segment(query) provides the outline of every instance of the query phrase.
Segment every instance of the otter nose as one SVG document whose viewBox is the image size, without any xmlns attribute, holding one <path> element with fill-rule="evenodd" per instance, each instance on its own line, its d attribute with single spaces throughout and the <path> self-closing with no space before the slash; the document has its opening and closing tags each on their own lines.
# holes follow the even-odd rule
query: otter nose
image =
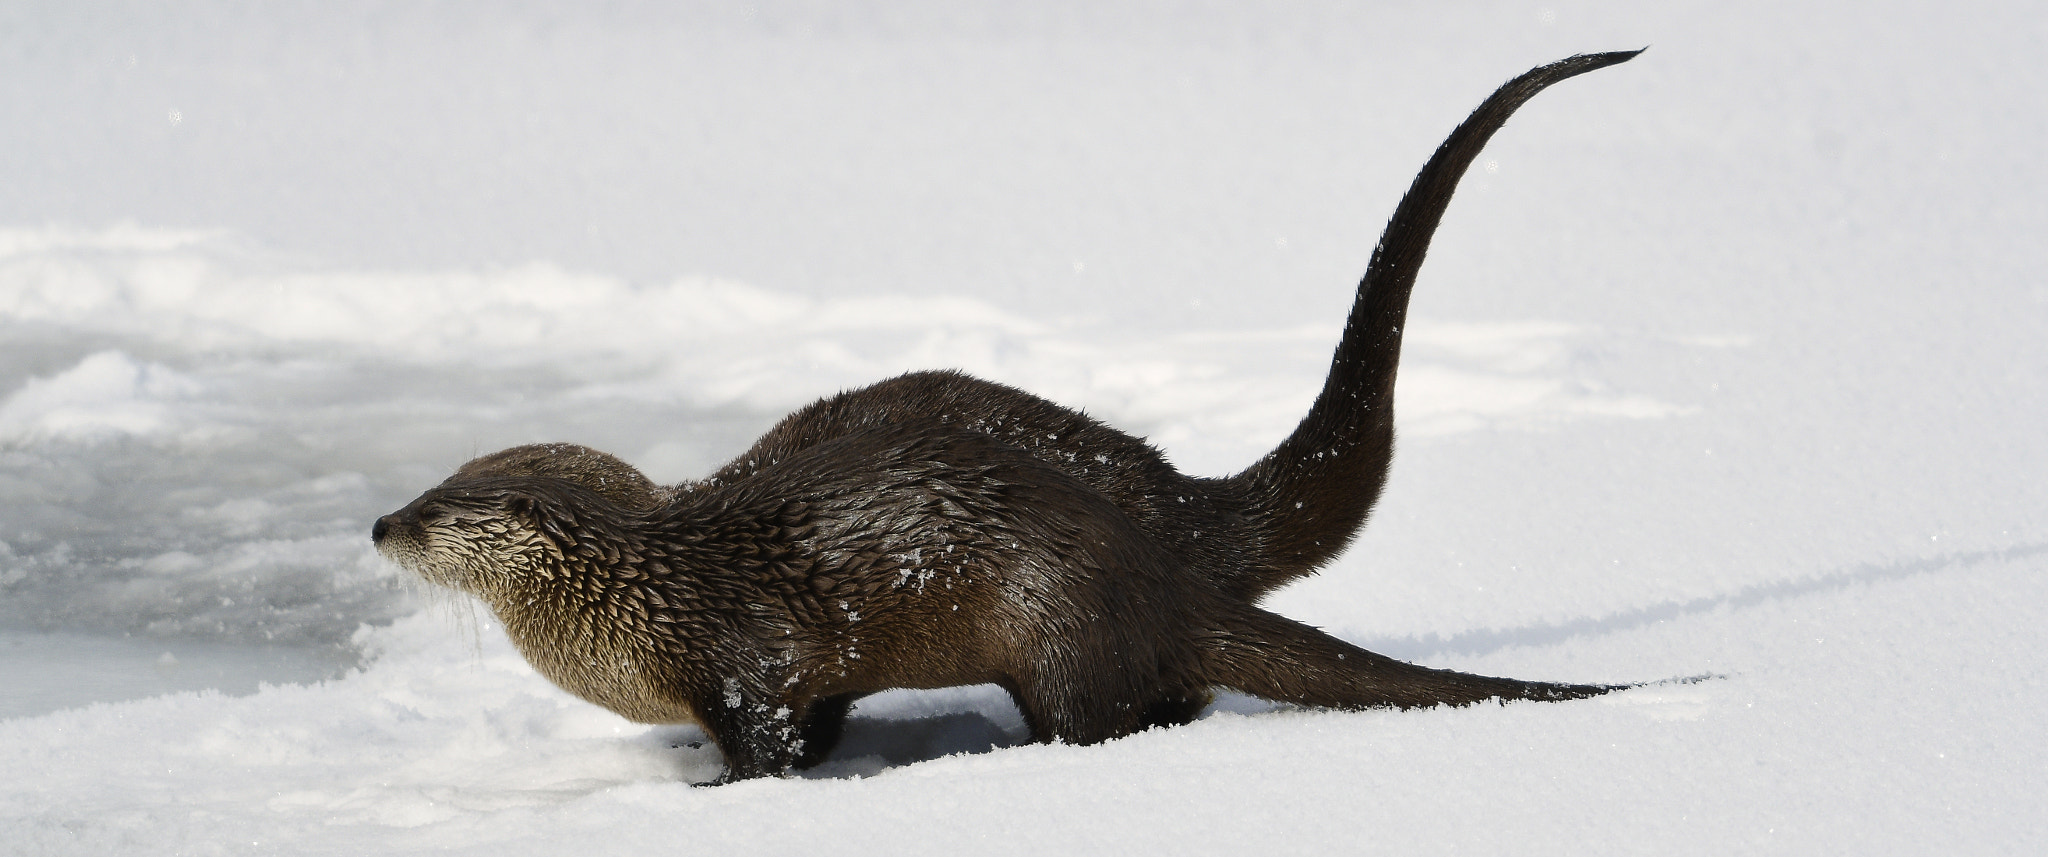
<svg viewBox="0 0 2048 857">
<path fill-rule="evenodd" d="M 374 522 L 371 533 L 373 543 L 380 542 L 384 539 L 390 528 L 390 516 L 387 515 L 379 518 Z"/>
</svg>

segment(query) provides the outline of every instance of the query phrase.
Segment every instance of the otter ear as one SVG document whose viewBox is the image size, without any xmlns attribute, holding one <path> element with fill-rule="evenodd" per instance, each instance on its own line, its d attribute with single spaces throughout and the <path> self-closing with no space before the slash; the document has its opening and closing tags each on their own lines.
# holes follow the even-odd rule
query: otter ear
<svg viewBox="0 0 2048 857">
<path fill-rule="evenodd" d="M 536 502 L 532 497 L 521 494 L 514 494 L 506 497 L 505 508 L 507 513 L 516 516 L 530 524 L 537 524 L 540 517 Z"/>
</svg>

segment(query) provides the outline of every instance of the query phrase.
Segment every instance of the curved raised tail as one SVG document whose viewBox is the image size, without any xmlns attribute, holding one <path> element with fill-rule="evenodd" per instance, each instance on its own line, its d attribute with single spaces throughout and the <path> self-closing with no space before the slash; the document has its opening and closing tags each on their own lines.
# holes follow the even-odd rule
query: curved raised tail
<svg viewBox="0 0 2048 857">
<path fill-rule="evenodd" d="M 1641 50 L 1576 56 L 1536 68 L 1502 85 L 1450 134 L 1417 175 L 1388 223 L 1361 282 L 1325 384 L 1309 413 L 1287 439 L 1252 467 L 1224 481 L 1247 500 L 1246 514 L 1264 541 L 1269 564 L 1232 583 L 1238 594 L 1251 600 L 1321 566 L 1346 547 L 1366 520 L 1386 481 L 1394 439 L 1393 398 L 1406 312 L 1415 277 L 1459 180 L 1488 140 L 1520 106 L 1553 83 L 1634 58 Z"/>
</svg>

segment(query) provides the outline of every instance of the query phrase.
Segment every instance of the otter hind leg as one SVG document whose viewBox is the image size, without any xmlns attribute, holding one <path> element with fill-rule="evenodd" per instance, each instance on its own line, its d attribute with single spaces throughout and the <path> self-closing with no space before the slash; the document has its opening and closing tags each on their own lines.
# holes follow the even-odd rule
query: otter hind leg
<svg viewBox="0 0 2048 857">
<path fill-rule="evenodd" d="M 1162 687 L 1156 663 L 1108 640 L 1096 640 L 1097 646 L 1069 642 L 1037 658 L 1002 683 L 1022 713 L 1034 742 L 1088 745 L 1123 737 L 1156 725 L 1173 725 L 1189 721 L 1201 708 L 1193 700 L 1206 694 Z"/>
<path fill-rule="evenodd" d="M 1418 666 L 1358 648 L 1313 628 L 1255 608 L 1243 608 L 1219 624 L 1207 637 L 1203 662 L 1212 683 L 1268 699 L 1311 706 L 1348 709 L 1428 707 L 1442 705 L 1467 705 L 1488 700 L 1530 700 L 1553 701 L 1588 697 L 1626 688 L 1614 685 L 1555 684 L 1483 676 Z"/>
<path fill-rule="evenodd" d="M 1145 710 L 1141 720 L 1141 728 L 1146 729 L 1184 725 L 1192 721 L 1214 701 L 1213 693 L 1205 692 L 1174 695 L 1153 701 Z"/>
<path fill-rule="evenodd" d="M 1072 682 L 1042 681 L 1020 682 L 1012 694 L 1031 732 L 1031 740 L 1039 743 L 1094 744 L 1135 733 L 1145 726 L 1142 717 L 1151 707 L 1135 697 L 1120 699 L 1104 697 Z"/>
</svg>

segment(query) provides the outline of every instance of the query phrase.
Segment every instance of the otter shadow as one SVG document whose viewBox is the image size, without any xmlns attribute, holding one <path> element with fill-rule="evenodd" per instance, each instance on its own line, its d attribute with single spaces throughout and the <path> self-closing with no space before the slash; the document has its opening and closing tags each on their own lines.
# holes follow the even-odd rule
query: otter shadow
<svg viewBox="0 0 2048 857">
<path fill-rule="evenodd" d="M 1726 594 L 1681 601 L 1668 601 L 1603 616 L 1517 628 L 1477 630 L 1455 634 L 1361 640 L 1358 644 L 1373 651 L 1415 661 L 1448 654 L 1483 655 L 1519 646 L 1537 647 L 1558 644 L 1574 638 L 1600 636 L 1726 609 L 1737 609 L 1880 582 L 2033 557 L 2048 552 L 2048 543 L 2033 543 L 1986 550 L 1957 552 L 1887 563 L 1861 563 L 1799 579 L 1747 586 Z"/>
<path fill-rule="evenodd" d="M 1003 720 L 1021 720 L 1020 716 L 1005 717 L 974 710 L 939 712 L 906 717 L 853 715 L 846 722 L 841 741 L 825 761 L 810 769 L 790 772 L 797 777 L 816 780 L 865 778 L 895 768 L 958 755 L 977 755 L 1030 742 L 1021 722 L 1004 725 Z M 677 759 L 678 775 L 691 782 L 708 782 L 724 768 L 724 759 L 700 729 L 690 725 L 655 731 L 644 740 L 648 746 L 686 752 Z"/>
<path fill-rule="evenodd" d="M 1031 743 L 1020 716 L 1006 700 L 986 699 L 973 702 L 974 708 L 1003 707 L 1001 712 L 978 710 L 941 711 L 913 716 L 854 716 L 848 719 L 842 741 L 826 761 L 797 775 L 809 779 L 845 779 L 872 776 L 891 769 L 957 755 L 977 755 Z M 1294 706 L 1220 690 L 1215 701 L 1199 715 L 1198 720 L 1222 713 L 1249 715 L 1288 709 Z"/>
<path fill-rule="evenodd" d="M 1025 735 L 1007 730 L 989 715 L 978 711 L 956 711 L 905 719 L 855 716 L 848 719 L 842 741 L 825 762 L 798 775 L 811 779 L 838 779 L 868 777 L 893 768 L 956 755 L 980 754 L 1029 742 Z"/>
</svg>

